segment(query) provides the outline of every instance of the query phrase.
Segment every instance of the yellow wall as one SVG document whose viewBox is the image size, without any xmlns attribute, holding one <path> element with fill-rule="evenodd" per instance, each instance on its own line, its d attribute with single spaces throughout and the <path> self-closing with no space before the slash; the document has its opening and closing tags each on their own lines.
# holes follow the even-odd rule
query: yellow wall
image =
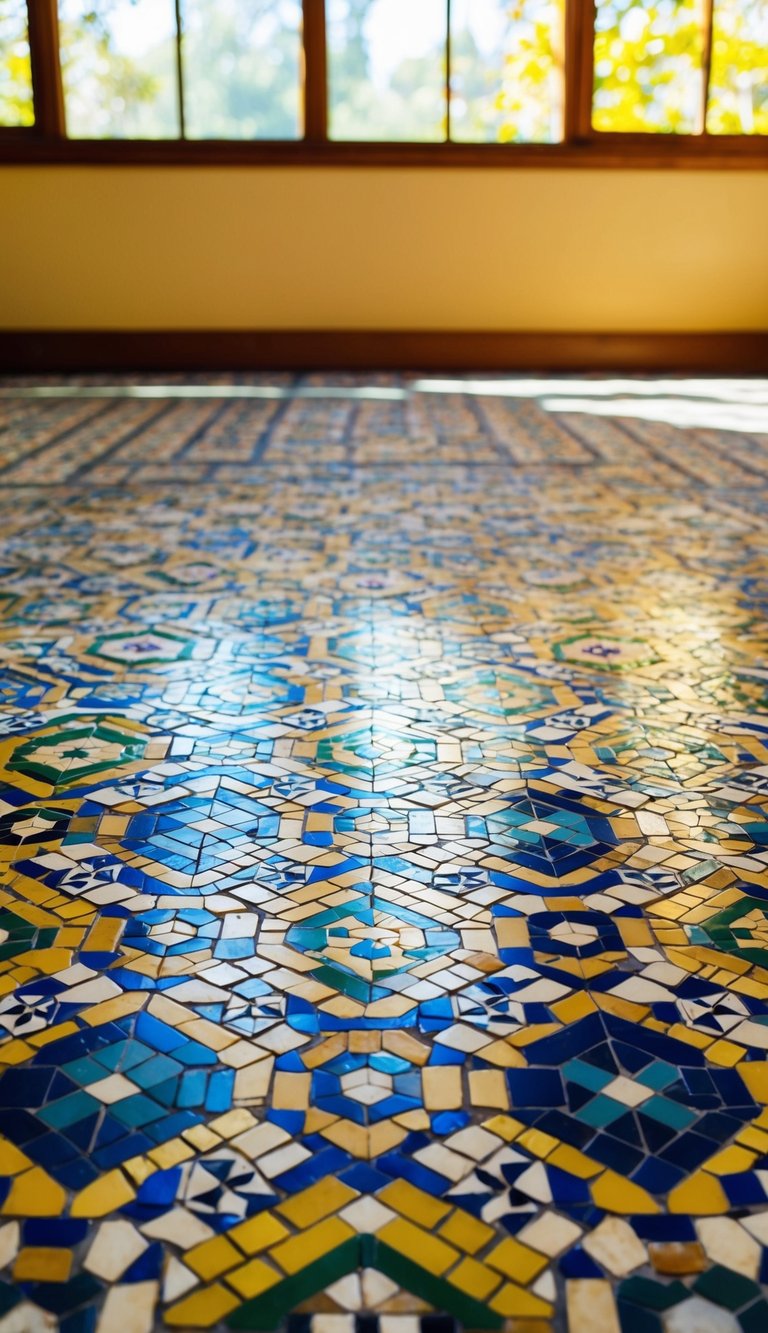
<svg viewBox="0 0 768 1333">
<path fill-rule="evenodd" d="M 0 325 L 9 328 L 462 328 L 524 330 L 700 330 L 768 328 L 768 172 L 273 168 L 7 167 L 0 169 Z"/>
</svg>

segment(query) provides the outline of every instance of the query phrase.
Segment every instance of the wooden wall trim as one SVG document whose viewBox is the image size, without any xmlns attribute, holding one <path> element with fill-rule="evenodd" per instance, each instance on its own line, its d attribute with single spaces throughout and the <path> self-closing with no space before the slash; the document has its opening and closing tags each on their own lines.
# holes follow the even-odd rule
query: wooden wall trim
<svg viewBox="0 0 768 1333">
<path fill-rule="evenodd" d="M 72 330 L 16 331 L 0 331 L 0 372 L 39 373 L 73 371 L 359 370 L 474 371 L 545 370 L 768 374 L 768 331 L 701 332 L 576 332 L 373 330 L 211 330 L 126 331 Z"/>
<path fill-rule="evenodd" d="M 768 166 L 768 136 L 692 136 L 593 132 L 589 139 L 550 144 L 501 144 L 325 141 L 103 140 L 70 139 L 40 136 L 33 127 L 0 129 L 0 165 L 33 166 L 47 165 L 193 167 L 290 167 L 335 168 L 343 167 L 490 168 L 511 171 L 529 169 L 692 170 L 765 171 Z"/>
</svg>

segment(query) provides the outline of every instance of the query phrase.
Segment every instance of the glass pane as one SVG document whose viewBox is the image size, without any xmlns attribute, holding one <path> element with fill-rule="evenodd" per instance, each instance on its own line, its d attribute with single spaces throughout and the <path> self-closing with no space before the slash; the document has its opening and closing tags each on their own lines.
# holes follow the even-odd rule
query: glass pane
<svg viewBox="0 0 768 1333">
<path fill-rule="evenodd" d="M 556 142 L 562 138 L 564 98 L 564 0 L 519 0 L 513 7 L 508 0 L 454 0 L 451 10 L 451 138 L 457 140 L 479 142 Z"/>
<path fill-rule="evenodd" d="M 439 141 L 445 139 L 446 121 L 445 74 L 446 0 L 327 0 L 329 91 L 329 134 L 332 139 L 361 140 Z"/>
<path fill-rule="evenodd" d="M 680 133 L 699 133 L 702 90 L 703 24 L 703 0 L 598 0 L 594 49 L 595 69 L 592 121 L 596 130 Z"/>
<path fill-rule="evenodd" d="M 706 129 L 713 134 L 768 134 L 768 0 L 716 0 L 714 9 L 712 59 Z"/>
<path fill-rule="evenodd" d="M 0 125 L 15 127 L 33 125 L 34 117 L 30 56 L 27 29 L 27 7 L 24 0 L 0 0 Z"/>
<path fill-rule="evenodd" d="M 176 138 L 179 133 L 174 0 L 60 0 L 61 54 L 68 135 L 77 138 Z"/>
<path fill-rule="evenodd" d="M 186 133 L 188 137 L 235 139 L 295 139 L 301 135 L 303 114 L 302 69 L 302 0 L 195 0 L 185 0 L 182 6 L 183 64 Z"/>
</svg>

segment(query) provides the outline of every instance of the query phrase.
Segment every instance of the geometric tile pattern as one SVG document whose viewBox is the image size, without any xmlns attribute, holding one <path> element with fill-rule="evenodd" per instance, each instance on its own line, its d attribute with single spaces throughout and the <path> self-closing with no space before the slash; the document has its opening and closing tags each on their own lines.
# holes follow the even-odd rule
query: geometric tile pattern
<svg viewBox="0 0 768 1333">
<path fill-rule="evenodd" d="M 247 382 L 277 396 L 169 399 L 1 398 L 0 789 L 0 1333 L 271 1329 L 303 1333 L 451 1333 L 454 1328 L 623 1333 L 755 1333 L 768 1327 L 768 726 L 764 649 L 768 590 L 768 437 L 560 410 L 463 386 L 427 394 L 392 376 L 329 384 L 277 376 Z"/>
</svg>

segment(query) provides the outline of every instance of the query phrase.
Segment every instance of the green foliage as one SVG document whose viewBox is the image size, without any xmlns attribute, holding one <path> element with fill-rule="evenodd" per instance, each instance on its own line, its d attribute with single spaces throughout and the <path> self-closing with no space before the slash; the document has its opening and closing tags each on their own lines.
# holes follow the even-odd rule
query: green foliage
<svg viewBox="0 0 768 1333">
<path fill-rule="evenodd" d="M 300 3 L 293 0 L 183 0 L 187 132 L 191 137 L 293 138 L 300 134 Z M 174 137 L 179 133 L 173 0 L 61 0 L 62 64 L 71 134 L 101 137 Z M 548 142 L 561 138 L 564 95 L 564 0 L 498 0 L 502 37 L 492 52 L 478 40 L 478 11 L 469 0 L 452 32 L 452 135 L 463 141 Z M 703 49 L 702 0 L 597 0 L 593 124 L 609 132 L 700 133 Z M 442 47 L 395 62 L 385 86 L 375 82 L 367 25 L 379 0 L 329 0 L 331 136 L 337 138 L 440 140 L 445 136 L 445 59 Z M 768 3 L 764 0 L 716 0 L 706 129 L 713 134 L 768 134 Z M 20 0 L 0 0 L 0 125 L 30 125 L 34 118 L 25 4 Z M 153 7 L 141 54 L 119 41 L 121 15 Z"/>
<path fill-rule="evenodd" d="M 0 0 L 0 126 L 28 126 L 34 123 L 31 70 L 26 28 L 26 6 L 19 0 Z"/>
<path fill-rule="evenodd" d="M 562 137 L 564 102 L 564 36 L 565 0 L 518 0 L 509 10 L 511 26 L 508 52 L 504 61 L 502 85 L 497 102 L 503 113 L 498 137 L 501 142 L 525 141 L 534 142 L 556 141 Z"/>
<path fill-rule="evenodd" d="M 595 41 L 595 74 L 593 116 L 595 128 L 606 131 L 642 131 L 674 133 L 696 132 L 701 96 L 701 78 L 703 43 L 700 0 L 598 0 Z"/>
<path fill-rule="evenodd" d="M 598 0 L 595 47 L 595 86 L 592 121 L 598 130 L 691 133 L 701 132 L 703 29 L 704 8 L 700 0 Z M 768 8 L 763 0 L 715 0 L 712 61 L 706 128 L 712 133 L 768 133 Z"/>
<path fill-rule="evenodd" d="M 768 134 L 768 6 L 765 0 L 733 0 L 717 5 L 713 30 L 712 63 L 707 128 L 712 134 Z"/>
</svg>

